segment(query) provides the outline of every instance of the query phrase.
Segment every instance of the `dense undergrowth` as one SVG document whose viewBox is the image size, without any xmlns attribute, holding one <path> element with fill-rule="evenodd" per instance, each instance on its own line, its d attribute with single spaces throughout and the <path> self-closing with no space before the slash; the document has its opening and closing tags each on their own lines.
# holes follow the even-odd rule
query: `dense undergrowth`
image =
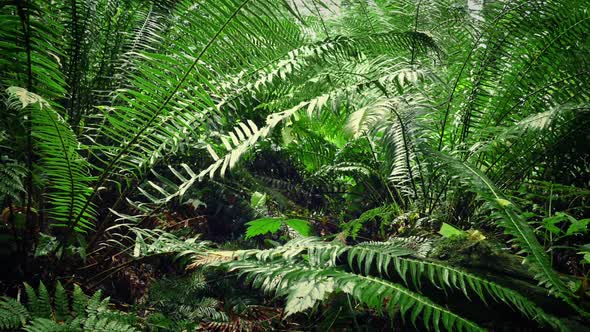
<svg viewBox="0 0 590 332">
<path fill-rule="evenodd" d="M 11 0 L 0 2 L 0 81 L 2 121 L 0 129 L 1 274 L 0 329 L 32 331 L 85 331 L 450 330 L 586 330 L 589 324 L 590 206 L 590 16 L 588 0 L 512 0 L 478 1 L 448 0 L 302 1 L 250 0 L 83 0 L 61 1 Z"/>
</svg>

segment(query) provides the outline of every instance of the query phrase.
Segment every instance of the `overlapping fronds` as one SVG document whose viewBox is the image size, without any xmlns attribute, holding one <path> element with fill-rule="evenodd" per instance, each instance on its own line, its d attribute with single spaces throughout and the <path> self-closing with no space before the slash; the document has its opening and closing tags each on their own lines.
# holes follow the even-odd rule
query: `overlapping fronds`
<svg viewBox="0 0 590 332">
<path fill-rule="evenodd" d="M 396 241 L 363 243 L 353 246 L 345 246 L 336 242 L 326 242 L 312 237 L 293 240 L 281 247 L 265 250 L 249 250 L 235 252 L 236 260 L 221 264 L 227 268 L 237 271 L 255 286 L 267 291 L 274 291 L 282 295 L 288 295 L 287 310 L 292 313 L 312 307 L 318 302 L 326 299 L 328 294 L 339 291 L 353 295 L 359 301 L 379 310 L 388 311 L 391 299 L 401 306 L 403 313 L 408 312 L 414 324 L 417 317 L 423 315 L 427 327 L 431 322 L 436 329 L 440 323 L 436 317 L 429 323 L 431 312 L 440 311 L 441 307 L 423 296 L 415 293 L 407 287 L 421 288 L 423 283 L 427 282 L 446 291 L 459 290 L 469 299 L 471 295 L 476 295 L 485 303 L 491 301 L 502 302 L 543 325 L 562 330 L 568 329 L 557 319 L 546 313 L 534 303 L 522 295 L 513 290 L 464 270 L 437 262 L 413 257 L 413 251 Z M 461 318 L 445 309 L 438 313 L 443 317 L 460 320 L 466 324 Z M 303 291 L 302 287 L 310 281 L 314 281 L 320 289 Z M 406 286 L 399 285 L 388 281 L 386 276 L 396 276 L 402 280 Z M 454 328 L 462 329 L 460 324 Z M 453 328 L 445 325 L 448 330 Z"/>
<path fill-rule="evenodd" d="M 294 294 L 289 296 L 287 305 L 293 314 L 297 310 L 310 308 L 327 295 L 333 292 L 338 292 L 349 294 L 359 302 L 379 311 L 394 314 L 399 306 L 403 316 L 409 316 L 414 324 L 419 316 L 428 328 L 439 329 L 443 327 L 450 330 L 463 331 L 479 331 L 483 329 L 474 323 L 455 314 L 430 300 L 424 296 L 409 290 L 403 286 L 383 279 L 355 274 L 332 268 L 321 268 L 300 264 L 293 264 L 253 261 L 238 261 L 231 265 L 230 271 L 237 271 L 256 287 L 282 294 Z M 318 289 L 307 286 L 313 281 Z"/>
<path fill-rule="evenodd" d="M 466 188 L 478 195 L 489 205 L 496 214 L 497 223 L 508 234 L 513 237 L 513 241 L 519 246 L 522 252 L 527 254 L 526 260 L 540 285 L 546 287 L 549 291 L 569 304 L 584 315 L 584 311 L 576 304 L 575 296 L 552 267 L 548 256 L 536 237 L 533 228 L 523 216 L 523 212 L 502 193 L 483 173 L 474 167 L 449 156 L 438 154 L 437 156 L 443 160 L 450 172 L 456 176 L 458 180 L 467 184 Z"/>
<path fill-rule="evenodd" d="M 254 65 L 250 62 L 268 58 L 298 38 L 291 33 L 282 33 L 283 38 L 271 41 L 262 36 L 261 31 L 284 32 L 289 21 L 283 15 L 280 4 L 270 6 L 262 1 L 229 1 L 222 3 L 207 2 L 201 5 L 194 5 L 189 0 L 176 5 L 175 19 L 186 20 L 187 24 L 180 26 L 167 40 L 174 45 L 164 53 L 143 52 L 134 65 L 135 73 L 129 83 L 133 88 L 120 90 L 116 98 L 120 101 L 114 110 L 105 114 L 109 126 L 103 131 L 112 141 L 123 143 L 120 147 L 114 147 L 104 172 L 119 168 L 136 173 L 149 164 L 145 162 L 173 134 L 180 133 L 180 139 L 186 138 L 201 122 L 186 118 L 193 113 L 202 113 L 215 105 L 213 98 L 218 88 L 213 84 L 223 72 Z M 223 54 L 230 50 L 236 53 L 237 57 Z M 252 14 L 259 11 L 267 15 Z M 242 61 L 247 54 L 250 60 Z M 200 15 L 194 14 L 197 9 Z"/>
<path fill-rule="evenodd" d="M 0 301 L 0 328 L 4 330 L 13 330 L 25 324 L 29 318 L 29 313 L 26 307 L 16 300 L 12 298 L 7 297 L 3 297 Z"/>
<path fill-rule="evenodd" d="M 45 97 L 48 101 L 53 102 L 63 97 L 66 91 L 66 83 L 61 61 L 64 55 L 60 38 L 64 30 L 61 20 L 54 18 L 60 14 L 54 12 L 55 8 L 46 3 L 29 1 L 17 1 L 3 5 L 0 9 L 0 20 L 2 24 L 0 28 L 0 37 L 1 42 L 0 49 L 3 55 L 0 59 L 0 87 L 3 91 L 11 86 L 20 86 Z M 57 15 L 48 15 L 48 13 Z"/>
<path fill-rule="evenodd" d="M 566 5 L 560 1 L 516 1 L 502 5 L 491 5 L 486 8 L 491 21 L 485 23 L 467 52 L 462 55 L 461 65 L 456 67 L 452 85 L 445 103 L 441 126 L 439 150 L 443 141 L 452 147 L 467 148 L 462 145 L 476 142 L 486 135 L 485 127 L 508 124 L 545 109 L 568 102 L 584 102 L 589 98 L 584 87 L 588 85 L 588 62 L 579 60 L 579 54 L 587 51 L 588 45 L 579 40 L 582 31 L 588 29 L 588 14 L 582 1 L 574 1 Z M 529 46 L 525 48 L 520 47 L 525 41 Z M 471 132 L 477 132 L 476 137 L 471 137 Z"/>
<path fill-rule="evenodd" d="M 117 90 L 110 105 L 100 107 L 103 119 L 93 131 L 92 141 L 101 144 L 95 147 L 96 157 L 101 162 L 99 179 L 94 184 L 94 193 L 109 180 L 121 175 L 131 178 L 141 177 L 147 168 L 156 164 L 166 155 L 174 154 L 180 143 L 197 139 L 208 126 L 212 114 L 219 113 L 216 104 L 219 96 L 223 95 L 222 77 L 230 73 L 255 68 L 300 44 L 300 35 L 281 2 L 273 2 L 258 0 L 232 1 L 195 3 L 189 0 L 176 2 L 166 20 L 175 24 L 165 37 L 158 34 L 159 29 L 149 29 L 149 40 L 161 45 L 156 49 L 141 47 L 132 51 L 133 57 L 125 61 L 125 88 Z M 95 194 L 90 196 L 82 209 L 83 213 L 95 198 Z M 146 18 L 144 24 L 151 24 L 150 18 Z M 140 35 L 135 35 L 140 41 L 144 38 Z"/>
<path fill-rule="evenodd" d="M 344 246 L 335 242 L 327 242 L 312 238 L 293 240 L 281 247 L 265 250 L 252 250 L 235 252 L 239 259 L 221 264 L 231 271 L 236 271 L 257 288 L 287 296 L 287 315 L 316 306 L 318 302 L 326 300 L 328 295 L 335 292 L 342 292 L 351 295 L 361 302 L 382 312 L 393 313 L 393 305 L 399 305 L 403 315 L 409 315 L 413 324 L 421 316 L 426 327 L 436 329 L 445 328 L 451 330 L 469 330 L 478 329 L 477 325 L 436 304 L 426 297 L 411 290 L 409 286 L 420 289 L 423 282 L 428 282 L 445 290 L 459 290 L 468 298 L 474 294 L 485 303 L 492 301 L 504 303 L 528 317 L 536 320 L 543 325 L 548 325 L 558 329 L 566 329 L 558 319 L 546 313 L 535 304 L 517 292 L 481 277 L 457 268 L 436 262 L 411 257 L 412 251 L 393 242 L 372 242 L 351 246 Z M 389 281 L 386 277 L 396 275 L 404 282 L 406 286 Z M 309 281 L 314 281 L 315 289 L 309 289 Z M 341 265 L 346 260 L 346 266 Z"/>
<path fill-rule="evenodd" d="M 107 232 L 116 231 L 120 233 L 114 233 L 111 239 L 106 241 L 106 245 L 112 246 L 129 253 L 133 258 L 141 258 L 154 255 L 173 253 L 177 253 L 179 257 L 189 256 L 189 259 L 196 260 L 207 254 L 207 250 L 210 244 L 208 241 L 197 241 L 197 238 L 182 240 L 176 236 L 159 229 L 144 229 L 136 227 L 130 224 L 118 224 L 107 229 Z M 126 230 L 126 234 L 121 231 Z"/>
<path fill-rule="evenodd" d="M 279 108 L 283 105 L 290 105 L 294 99 L 304 99 L 299 103 L 284 110 L 267 115 L 265 126 L 259 129 L 254 122 L 248 120 L 247 125 L 240 121 L 226 136 L 220 137 L 224 147 L 227 151 L 225 157 L 220 157 L 210 145 L 207 149 L 213 158 L 213 163 L 197 173 L 191 169 L 189 165 L 182 165 L 187 175 L 183 175 L 177 169 L 172 172 L 181 181 L 181 185 L 164 188 L 157 184 L 152 184 L 153 188 L 165 198 L 159 199 L 150 194 L 145 195 L 155 202 L 165 202 L 175 197 L 183 195 L 194 183 L 201 180 L 207 175 L 212 178 L 216 173 L 222 176 L 229 170 L 234 167 L 241 156 L 261 139 L 269 135 L 272 130 L 280 124 L 288 120 L 300 111 L 305 111 L 310 119 L 323 112 L 338 109 L 339 105 L 350 101 L 354 97 L 365 102 L 358 105 L 359 109 L 350 115 L 347 126 L 354 136 L 359 136 L 364 132 L 382 129 L 387 121 L 400 124 L 401 131 L 390 128 L 391 133 L 404 139 L 400 146 L 395 146 L 397 159 L 404 161 L 405 168 L 393 167 L 399 174 L 409 167 L 413 157 L 411 149 L 408 135 L 412 135 L 406 122 L 412 113 L 401 114 L 396 109 L 401 101 L 393 101 L 383 97 L 387 92 L 382 90 L 385 83 L 393 81 L 399 84 L 400 76 L 403 82 L 405 72 L 397 71 L 385 76 L 378 76 L 386 71 L 387 65 L 371 72 L 383 59 L 361 64 L 359 70 L 368 70 L 373 78 L 361 74 L 355 75 L 355 80 L 348 80 L 326 90 L 319 90 L 320 94 L 301 98 L 301 90 L 296 95 L 289 93 L 264 105 L 265 108 L 274 109 Z"/>
<path fill-rule="evenodd" d="M 108 308 L 109 298 L 101 299 L 101 292 L 96 292 L 89 298 L 78 285 L 74 286 L 73 296 L 68 297 L 62 285 L 58 281 L 53 297 L 42 282 L 37 290 L 25 283 L 26 296 L 26 307 L 18 301 L 10 298 L 4 298 L 0 304 L 0 319 L 4 319 L 9 315 L 14 315 L 8 320 L 2 320 L 1 324 L 8 324 L 1 327 L 15 330 L 20 327 L 25 331 L 34 332 L 57 331 L 109 331 L 134 332 L 138 330 L 129 323 L 137 319 L 131 315 L 113 311 Z M 70 311 L 70 298 L 72 303 Z"/>
</svg>

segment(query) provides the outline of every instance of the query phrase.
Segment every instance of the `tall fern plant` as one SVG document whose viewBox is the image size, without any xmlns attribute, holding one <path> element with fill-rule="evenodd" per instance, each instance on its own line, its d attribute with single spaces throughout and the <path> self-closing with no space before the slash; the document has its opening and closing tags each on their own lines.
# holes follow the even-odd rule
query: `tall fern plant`
<svg viewBox="0 0 590 332">
<path fill-rule="evenodd" d="M 575 122 L 588 103 L 588 62 L 580 57 L 590 47 L 585 32 L 590 25 L 584 1 L 574 1 L 566 5 L 560 1 L 515 1 L 486 4 L 479 15 L 466 15 L 467 11 L 451 10 L 446 1 L 403 5 L 401 10 L 414 19 L 410 24 L 400 19 L 396 25 L 393 20 L 374 25 L 360 19 L 357 27 L 345 31 L 349 36 L 330 35 L 331 22 L 323 22 L 322 29 L 328 39 L 295 49 L 280 59 L 252 73 L 239 73 L 227 81 L 232 93 L 222 98 L 216 107 L 228 110 L 238 118 L 217 141 L 206 145 L 212 162 L 198 171 L 185 164 L 169 173 L 177 181 L 147 186 L 146 196 L 160 204 L 183 195 L 192 185 L 208 177 L 223 176 L 238 163 L 239 159 L 262 138 L 272 137 L 271 130 L 284 128 L 301 117 L 312 119 L 318 114 L 328 112 L 347 117 L 351 140 L 368 136 L 381 143 L 375 153 L 392 201 L 423 214 L 440 213 L 449 221 L 469 227 L 469 221 L 490 206 L 499 218 L 487 223 L 498 225 L 522 249 L 537 280 L 582 315 L 587 315 L 572 292 L 553 269 L 545 251 L 519 209 L 502 193 L 502 189 L 526 181 L 542 167 L 535 155 L 555 153 L 551 147 L 559 143 L 565 133 L 582 130 Z M 264 126 L 243 119 L 239 115 L 250 107 L 266 112 Z M 380 6 L 352 7 L 365 15 L 372 10 L 386 12 L 397 6 Z M 475 196 L 466 195 L 461 183 L 468 183 Z M 527 151 L 527 159 L 512 151 Z"/>
<path fill-rule="evenodd" d="M 0 7 L 2 18 L 2 67 L 1 86 L 10 107 L 3 109 L 7 116 L 16 108 L 24 133 L 13 133 L 15 138 L 27 139 L 21 155 L 14 157 L 27 163 L 28 173 L 23 182 L 27 196 L 24 202 L 30 222 L 46 222 L 52 226 L 65 226 L 64 241 L 68 241 L 74 232 L 94 233 L 92 244 L 114 219 L 106 207 L 118 208 L 126 196 L 132 194 L 149 170 L 167 157 L 209 133 L 212 118 L 221 118 L 226 115 L 214 106 L 222 94 L 227 75 L 251 71 L 293 48 L 301 45 L 301 34 L 287 3 L 256 0 L 214 2 L 176 1 L 150 4 L 142 1 L 86 1 L 82 0 L 56 5 L 42 1 L 17 1 L 4 4 Z M 36 182 L 39 170 L 47 173 L 47 181 Z M 104 190 L 117 193 L 114 200 L 100 194 Z M 37 211 L 51 211 L 47 218 L 33 214 Z M 58 158 L 65 160 L 65 166 L 58 163 Z M 41 199 L 46 192 L 49 200 Z"/>
</svg>

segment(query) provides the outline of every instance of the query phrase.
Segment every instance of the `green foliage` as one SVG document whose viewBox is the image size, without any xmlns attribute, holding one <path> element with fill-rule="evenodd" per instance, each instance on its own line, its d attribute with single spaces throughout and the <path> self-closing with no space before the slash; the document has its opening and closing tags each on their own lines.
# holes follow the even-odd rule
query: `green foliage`
<svg viewBox="0 0 590 332">
<path fill-rule="evenodd" d="M 158 311 L 149 317 L 148 324 L 155 326 L 164 326 L 168 329 L 173 330 L 182 329 L 195 329 L 201 322 L 214 321 L 229 321 L 229 319 L 224 311 L 220 309 L 221 303 L 217 297 L 220 295 L 212 291 L 213 281 L 205 279 L 205 275 L 199 272 L 195 272 L 186 276 L 166 278 L 157 281 L 150 287 L 148 299 L 148 303 Z"/>
<path fill-rule="evenodd" d="M 465 234 L 464 232 L 446 223 L 443 223 L 440 228 L 439 233 L 440 234 L 444 237 L 449 238 L 455 236 L 464 236 Z"/>
<path fill-rule="evenodd" d="M 246 234 L 246 238 L 250 238 L 255 236 L 262 235 L 268 233 L 276 233 L 282 225 L 283 218 L 262 218 L 260 219 L 254 220 L 247 223 L 248 227 Z"/>
<path fill-rule="evenodd" d="M 78 252 L 84 258 L 103 241 L 135 259 L 172 252 L 199 265 L 229 258 L 227 252 L 212 252 L 210 242 L 180 239 L 160 229 L 141 229 L 165 210 L 179 209 L 177 202 L 205 186 L 225 197 L 255 191 L 250 204 L 261 215 L 309 214 L 315 229 L 304 219 L 264 218 L 247 222 L 246 238 L 291 229 L 305 237 L 314 233 L 332 235 L 342 229 L 337 240 L 357 239 L 378 223 L 380 240 L 396 235 L 433 233 L 442 222 L 442 235 L 471 229 L 486 229 L 510 243 L 539 283 L 586 319 L 584 297 L 568 288 L 563 272 L 587 278 L 587 235 L 588 155 L 586 130 L 590 124 L 589 1 L 531 0 L 482 1 L 341 1 L 210 0 L 200 1 L 79 0 L 68 2 L 31 0 L 3 2 L 0 8 L 0 88 L 4 104 L 0 111 L 0 196 L 6 233 L 24 258 L 36 247 L 35 259 Z M 380 312 L 395 313 L 433 329 L 476 330 L 480 327 L 435 300 L 421 284 L 513 307 L 529 319 L 559 329 L 563 326 L 525 297 L 484 277 L 430 260 L 402 245 L 405 240 L 349 246 L 303 238 L 268 251 L 242 251 L 242 259 L 225 264 L 244 273 L 255 285 L 287 296 L 287 317 L 342 294 Z M 71 312 L 65 289 L 58 283 L 53 298 L 42 284 L 37 291 L 25 284 L 29 312 L 27 330 L 126 330 L 132 324 L 108 309 L 98 295 L 89 301 L 75 287 Z M 553 195 L 538 194 L 528 206 L 521 203 L 529 185 L 550 180 L 567 206 L 553 207 Z M 267 197 L 260 188 L 247 188 L 262 174 L 288 184 Z M 220 317 L 205 328 L 237 330 L 238 322 Z M 272 211 L 269 200 L 282 194 L 291 211 Z M 258 164 L 251 156 L 271 152 L 281 157 L 272 164 Z M 21 313 L 0 321 L 10 327 L 23 320 Z M 43 236 L 49 225 L 63 228 Z M 190 321 L 191 308 L 186 307 L 183 320 Z M 152 316 L 168 327 L 168 317 Z M 255 180 L 238 177 L 240 169 Z M 528 220 L 529 207 L 539 216 Z M 204 309 L 199 319 L 213 312 Z M 575 257 L 573 248 L 586 258 Z"/>
<path fill-rule="evenodd" d="M 65 321 L 68 317 L 70 315 L 69 302 L 66 292 L 59 281 L 56 285 L 54 298 L 55 318 L 56 321 Z"/>
<path fill-rule="evenodd" d="M 283 222 L 287 225 L 287 226 L 293 229 L 302 236 L 311 236 L 312 234 L 312 229 L 308 221 L 300 219 L 288 219 Z"/>
<path fill-rule="evenodd" d="M 544 249 L 536 237 L 533 228 L 526 221 L 518 207 L 514 204 L 480 171 L 471 166 L 447 156 L 441 156 L 448 166 L 450 170 L 456 174 L 460 174 L 459 180 L 468 182 L 467 188 L 480 196 L 490 207 L 495 213 L 498 225 L 504 229 L 506 233 L 514 237 L 515 242 L 520 246 L 522 252 L 528 254 L 527 259 L 533 272 L 540 285 L 547 287 L 551 292 L 565 301 L 582 314 L 587 315 L 575 302 L 575 297 L 552 267 L 549 259 Z"/>
<path fill-rule="evenodd" d="M 2 49 L 0 85 L 11 107 L 2 109 L 7 139 L 20 142 L 8 155 L 15 165 L 26 165 L 27 206 L 49 211 L 49 222 L 55 226 L 66 226 L 66 241 L 73 231 L 88 232 L 96 218 L 102 222 L 97 228 L 100 234 L 111 221 L 112 215 L 96 217 L 95 203 L 106 203 L 97 198 L 99 189 L 114 193 L 124 202 L 124 196 L 141 188 L 141 183 L 167 196 L 165 189 L 152 182 L 144 182 L 149 170 L 170 157 L 196 149 L 195 142 L 211 135 L 232 107 L 221 107 L 218 103 L 231 89 L 224 83 L 237 73 L 247 73 L 302 44 L 301 31 L 283 2 L 230 0 L 220 4 L 208 1 L 196 5 L 192 0 L 152 3 L 137 1 L 83 1 L 57 5 L 36 1 L 10 3 L 0 8 L 3 24 L 0 30 Z M 229 135 L 218 135 L 226 147 L 232 148 L 205 173 L 225 173 L 225 169 L 233 167 L 244 152 L 281 122 L 277 117 L 259 129 L 254 121 L 239 122 Z M 2 194 L 16 196 L 21 186 L 17 175 L 12 183 L 2 179 Z M 4 168 L 1 174 L 21 174 L 15 166 L 14 171 Z M 105 212 L 112 206 L 103 206 Z"/>
<path fill-rule="evenodd" d="M 566 213 L 558 212 L 553 217 L 544 218 L 543 225 L 547 230 L 556 235 L 562 235 L 563 231 L 556 225 L 565 221 L 568 221 L 568 226 L 565 231 L 565 236 L 571 236 L 577 234 L 583 233 L 588 231 L 588 227 L 587 227 L 590 222 L 588 218 L 579 220 Z"/>
<path fill-rule="evenodd" d="M 585 264 L 590 264 L 590 244 L 586 244 L 580 248 L 582 250 L 577 253 L 584 256 L 582 262 Z"/>
<path fill-rule="evenodd" d="M 35 332 L 50 331 L 117 331 L 126 332 L 139 331 L 133 327 L 136 319 L 132 316 L 107 309 L 109 298 L 101 300 L 101 292 L 95 292 L 90 301 L 78 285 L 75 285 L 71 299 L 72 306 L 70 311 L 70 300 L 63 286 L 58 282 L 55 288 L 55 293 L 53 298 L 43 283 L 40 283 L 37 293 L 28 283 L 24 285 L 27 297 L 26 307 L 17 300 L 4 296 L 0 302 L 0 328 L 14 330 L 21 328 L 25 331 Z"/>
<path fill-rule="evenodd" d="M 3 297 L 0 301 L 0 329 L 6 330 L 15 329 L 19 327 L 24 325 L 29 319 L 30 314 L 26 307 L 22 305 L 19 301 L 8 297 Z"/>
<path fill-rule="evenodd" d="M 108 231 L 119 230 L 123 230 L 127 233 L 120 232 L 115 234 L 114 238 L 108 241 L 109 245 L 116 248 L 128 251 L 131 256 L 137 259 L 145 257 L 167 253 L 177 253 L 180 259 L 187 255 L 193 259 L 204 256 L 211 243 L 207 241 L 201 241 L 197 238 L 181 239 L 173 234 L 167 232 L 160 229 L 144 229 L 128 224 L 122 224 L 111 227 Z M 131 247 L 126 243 L 132 243 Z M 195 249 L 200 248 L 200 250 Z"/>
<path fill-rule="evenodd" d="M 263 235 L 267 233 L 275 233 L 284 225 L 289 227 L 295 230 L 299 234 L 303 236 L 309 236 L 312 234 L 312 230 L 309 224 L 309 222 L 301 219 L 289 219 L 282 217 L 276 218 L 262 218 L 247 222 L 248 227 L 246 231 L 246 239 L 248 239 L 259 235 Z"/>
<path fill-rule="evenodd" d="M 253 250 L 237 252 L 241 259 L 221 264 L 231 271 L 236 271 L 256 287 L 268 292 L 272 291 L 287 296 L 287 311 L 289 315 L 315 306 L 318 302 L 327 300 L 330 293 L 343 293 L 351 295 L 358 301 L 381 312 L 393 315 L 399 305 L 403 316 L 410 317 L 412 323 L 416 324 L 418 316 L 427 328 L 457 330 L 477 330 L 481 327 L 411 289 L 421 289 L 424 282 L 447 291 L 455 289 L 461 291 L 468 300 L 473 295 L 478 297 L 485 303 L 491 301 L 503 303 L 519 311 L 525 316 L 538 321 L 542 325 L 548 325 L 558 329 L 567 329 L 558 319 L 546 313 L 534 303 L 519 293 L 487 279 L 461 269 L 434 261 L 415 258 L 411 256 L 414 252 L 395 242 L 380 242 L 360 244 L 355 246 L 345 246 L 332 242 L 326 242 L 311 238 L 295 239 L 281 247 L 265 250 Z M 403 285 L 390 281 L 394 273 L 403 281 Z"/>
<path fill-rule="evenodd" d="M 91 192 L 89 186 L 92 180 L 89 174 L 90 163 L 79 155 L 80 144 L 74 133 L 65 120 L 45 99 L 38 95 L 19 87 L 11 87 L 6 90 L 10 107 L 17 109 L 22 113 L 27 110 L 31 117 L 31 129 L 35 142 L 35 148 L 40 158 L 40 165 L 47 174 L 49 186 L 47 190 L 47 196 L 53 205 L 49 212 L 55 222 L 52 226 L 59 227 L 71 227 L 83 233 L 91 228 L 94 213 L 93 209 L 82 209 Z M 74 224 L 73 219 L 80 215 L 78 223 Z"/>
<path fill-rule="evenodd" d="M 293 284 L 286 292 L 288 294 L 285 309 L 285 315 L 286 317 L 292 314 L 302 312 L 315 306 L 319 302 L 327 298 L 327 296 L 335 290 L 335 284 L 333 278 L 315 278 L 311 280 L 304 279 Z"/>
<path fill-rule="evenodd" d="M 76 318 L 85 314 L 85 309 L 88 303 L 88 299 L 86 295 L 85 295 L 80 287 L 76 286 L 75 286 L 73 291 L 72 300 L 72 316 Z"/>
<path fill-rule="evenodd" d="M 382 228 L 384 225 L 392 223 L 399 214 L 399 207 L 394 204 L 392 205 L 386 205 L 368 210 L 364 212 L 356 219 L 349 222 L 344 225 L 344 230 L 354 239 L 356 239 L 360 230 L 361 230 L 366 223 L 380 218 Z"/>
<path fill-rule="evenodd" d="M 340 270 L 316 268 L 298 265 L 290 265 L 254 262 L 241 262 L 233 264 L 232 268 L 248 276 L 255 287 L 262 287 L 269 291 L 277 290 L 282 291 L 287 289 L 296 291 L 300 288 L 291 286 L 302 280 L 296 275 L 303 275 L 308 276 L 302 281 L 320 280 L 320 285 L 325 285 L 329 282 L 322 282 L 323 277 L 333 282 L 339 291 L 352 296 L 358 301 L 374 309 L 393 315 L 399 306 L 403 314 L 411 313 L 412 323 L 416 323 L 416 319 L 421 313 L 428 327 L 432 321 L 433 326 L 444 326 L 448 329 L 463 330 L 482 330 L 477 325 L 454 314 L 417 293 L 412 292 L 400 285 L 381 279 L 349 273 Z M 317 299 L 318 291 L 309 293 L 306 298 L 299 292 L 296 303 L 291 303 L 291 310 L 309 307 L 309 303 L 314 303 Z M 330 293 L 324 290 L 321 294 Z M 387 305 L 383 302 L 388 298 Z"/>
<path fill-rule="evenodd" d="M 24 285 L 27 297 L 28 307 L 34 317 L 46 318 L 50 318 L 52 315 L 52 310 L 48 292 L 45 286 L 41 283 L 39 287 L 39 293 L 38 295 L 34 288 L 27 284 Z"/>
<path fill-rule="evenodd" d="M 18 162 L 10 159 L 6 156 L 1 156 L 2 161 L 0 164 L 0 200 L 4 200 L 7 196 L 16 201 L 20 199 L 19 195 L 25 191 L 23 183 L 23 179 L 25 178 L 27 172 L 25 166 Z"/>
</svg>

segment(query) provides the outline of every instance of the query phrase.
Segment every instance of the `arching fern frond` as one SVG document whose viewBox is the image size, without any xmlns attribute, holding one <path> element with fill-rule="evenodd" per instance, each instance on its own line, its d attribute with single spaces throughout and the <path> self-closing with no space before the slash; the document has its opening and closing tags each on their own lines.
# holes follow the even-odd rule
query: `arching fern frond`
<svg viewBox="0 0 590 332">
<path fill-rule="evenodd" d="M 7 91 L 9 97 L 8 101 L 11 107 L 20 110 L 26 109 L 32 111 L 31 127 L 34 140 L 35 151 L 39 156 L 47 177 L 48 197 L 52 206 L 49 212 L 56 222 L 51 226 L 58 227 L 71 227 L 80 232 L 84 232 L 91 229 L 95 211 L 91 205 L 89 209 L 83 209 L 84 203 L 91 194 L 90 184 L 93 180 L 89 173 L 90 166 L 87 160 L 77 152 L 82 147 L 67 122 L 43 97 L 18 87 L 9 87 Z M 74 220 L 79 214 L 83 214 L 74 225 Z"/>
<path fill-rule="evenodd" d="M 181 184 L 172 188 L 175 191 L 171 193 L 154 183 L 149 184 L 165 198 L 158 199 L 143 190 L 145 196 L 155 202 L 160 203 L 166 202 L 178 196 L 182 196 L 194 183 L 202 180 L 206 176 L 213 178 L 217 172 L 221 177 L 237 163 L 241 156 L 257 143 L 261 139 L 269 135 L 272 130 L 283 121 L 288 119 L 300 110 L 312 103 L 303 102 L 298 105 L 290 109 L 269 115 L 266 120 L 266 125 L 260 129 L 251 121 L 247 121 L 248 125 L 240 122 L 227 137 L 221 136 L 221 139 L 227 152 L 223 157 L 219 157 L 217 153 L 209 146 L 207 149 L 215 162 L 196 174 L 187 164 L 182 164 L 183 169 L 188 175 L 188 177 L 176 170 L 173 170 L 173 174 L 181 181 Z"/>
<path fill-rule="evenodd" d="M 401 285 L 382 279 L 354 274 L 334 268 L 323 268 L 301 264 L 286 264 L 282 262 L 237 261 L 228 264 L 230 271 L 237 271 L 256 287 L 269 292 L 275 292 L 279 294 L 289 294 L 287 305 L 287 314 L 291 314 L 314 305 L 316 301 L 324 300 L 326 296 L 333 292 L 339 292 L 351 295 L 355 299 L 371 308 L 393 315 L 399 309 L 404 317 L 409 316 L 414 325 L 419 316 L 427 328 L 437 330 L 444 326 L 447 330 L 468 331 L 481 331 L 482 329 L 474 323 L 455 314 L 430 300 L 424 296 L 413 292 Z M 309 283 L 316 283 L 317 290 L 309 289 Z"/>
<path fill-rule="evenodd" d="M 401 277 L 407 286 L 411 282 L 415 287 L 420 288 L 422 280 L 426 280 L 435 286 L 447 290 L 456 289 L 461 290 L 467 298 L 474 292 L 485 304 L 490 298 L 497 302 L 503 302 L 524 314 L 526 316 L 544 325 L 548 325 L 560 330 L 568 330 L 557 318 L 546 313 L 539 307 L 524 296 L 513 290 L 481 277 L 458 268 L 434 261 L 417 259 L 407 255 L 399 245 L 391 242 L 379 242 L 356 246 L 348 250 L 348 260 L 349 266 L 369 275 L 372 267 L 376 266 L 379 275 L 389 274 L 393 270 Z"/>
<path fill-rule="evenodd" d="M 395 241 L 362 243 L 354 246 L 346 246 L 336 242 L 328 242 L 312 237 L 291 240 L 285 245 L 273 249 L 236 251 L 233 255 L 238 259 L 219 264 L 247 275 L 246 280 L 266 291 L 275 291 L 279 294 L 288 295 L 287 310 L 305 309 L 324 299 L 326 295 L 335 291 L 346 291 L 338 288 L 340 283 L 335 274 L 349 281 L 345 283 L 354 288 L 354 283 L 368 280 L 372 283 L 392 286 L 395 291 L 400 291 L 400 285 L 392 284 L 384 278 L 398 276 L 407 287 L 422 288 L 422 283 L 426 282 L 445 291 L 460 290 L 468 300 L 474 294 L 485 303 L 491 300 L 505 304 L 542 325 L 547 325 L 559 330 L 567 330 L 566 326 L 556 318 L 546 312 L 524 296 L 509 288 L 464 270 L 435 261 L 415 258 L 412 250 Z M 371 289 L 369 297 L 376 297 L 387 296 L 380 293 L 384 288 L 366 285 Z M 305 290 L 301 289 L 310 283 L 317 283 L 318 291 Z M 414 320 L 422 309 L 418 304 L 418 313 L 411 309 Z M 413 292 L 405 287 L 402 293 L 407 295 Z M 377 305 L 373 302 L 377 309 L 386 309 Z M 309 301 L 304 304 L 292 301 Z M 354 271 L 347 273 L 343 269 Z M 346 260 L 346 266 L 341 265 Z M 375 271 L 378 276 L 372 276 Z M 361 302 L 370 301 L 360 299 Z"/>
</svg>

